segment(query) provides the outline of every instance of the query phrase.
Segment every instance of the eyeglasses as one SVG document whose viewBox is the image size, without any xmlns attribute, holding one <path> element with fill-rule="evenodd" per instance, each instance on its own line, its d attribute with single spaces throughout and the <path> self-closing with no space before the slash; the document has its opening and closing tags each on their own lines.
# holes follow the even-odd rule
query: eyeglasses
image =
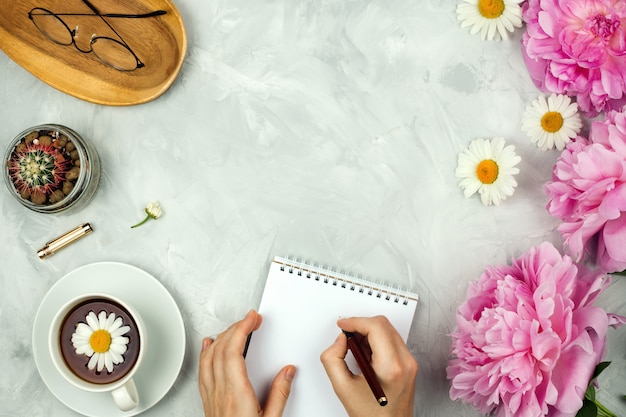
<svg viewBox="0 0 626 417">
<path fill-rule="evenodd" d="M 29 18 L 40 32 L 49 40 L 60 45 L 68 46 L 73 44 L 78 51 L 84 53 L 92 53 L 103 63 L 117 70 L 124 71 L 131 71 L 145 66 L 121 36 L 105 18 L 147 18 L 167 14 L 163 9 L 143 14 L 102 14 L 87 0 L 81 0 L 95 13 L 55 13 L 49 10 L 38 7 L 33 8 L 28 14 Z M 81 49 L 77 44 L 75 39 L 79 37 L 78 25 L 72 30 L 59 16 L 80 16 L 99 17 L 115 34 L 119 39 L 93 34 L 87 50 Z"/>
</svg>

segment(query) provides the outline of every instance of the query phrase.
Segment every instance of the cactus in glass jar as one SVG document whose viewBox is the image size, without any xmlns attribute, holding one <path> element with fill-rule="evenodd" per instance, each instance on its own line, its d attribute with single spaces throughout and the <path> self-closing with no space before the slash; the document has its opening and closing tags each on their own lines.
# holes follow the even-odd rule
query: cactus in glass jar
<svg viewBox="0 0 626 417">
<path fill-rule="evenodd" d="M 58 132 L 43 132 L 35 131 L 24 137 L 22 141 L 17 144 L 8 161 L 8 170 L 10 178 L 21 197 L 37 205 L 52 204 L 61 200 L 67 194 L 64 189 L 73 185 L 69 180 L 68 175 L 73 166 L 72 159 L 67 151 L 67 138 L 59 136 Z"/>
</svg>

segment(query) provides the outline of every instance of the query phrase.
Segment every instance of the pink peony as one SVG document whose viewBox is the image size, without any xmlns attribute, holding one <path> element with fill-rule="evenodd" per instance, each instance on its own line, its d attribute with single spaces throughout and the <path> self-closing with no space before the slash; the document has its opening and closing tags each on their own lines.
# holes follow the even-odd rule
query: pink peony
<svg viewBox="0 0 626 417">
<path fill-rule="evenodd" d="M 626 269 L 626 107 L 624 112 L 609 111 L 604 121 L 593 121 L 590 132 L 590 142 L 580 137 L 575 142 L 568 145 L 554 166 L 552 181 L 546 185 L 546 191 L 550 199 L 546 209 L 554 216 L 559 218 L 564 222 L 558 228 L 565 242 L 577 260 L 581 260 L 586 253 L 607 272 L 617 272 Z"/>
<path fill-rule="evenodd" d="M 619 108 L 626 102 L 626 2 L 622 0 L 530 0 L 524 5 L 523 18 L 528 28 L 522 38 L 524 58 L 532 79 L 542 91 L 565 94 L 576 97 L 581 110 L 591 115 L 601 111 Z"/>
<path fill-rule="evenodd" d="M 602 309 L 591 304 L 609 283 L 606 276 L 578 267 L 569 256 L 561 256 L 557 249 L 549 243 L 543 243 L 515 260 L 512 265 L 487 268 L 478 280 L 471 283 L 467 293 L 467 299 L 459 308 L 456 315 L 457 327 L 453 334 L 452 355 L 447 370 L 448 377 L 451 381 L 450 397 L 469 403 L 482 413 L 498 416 L 534 417 L 539 416 L 575 416 L 581 407 L 584 394 L 596 366 L 603 356 L 610 316 Z"/>
</svg>

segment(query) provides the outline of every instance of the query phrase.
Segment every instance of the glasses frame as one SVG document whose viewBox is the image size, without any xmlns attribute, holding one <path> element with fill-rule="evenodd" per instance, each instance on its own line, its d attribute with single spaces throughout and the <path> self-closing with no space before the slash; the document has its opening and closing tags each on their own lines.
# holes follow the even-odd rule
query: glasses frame
<svg viewBox="0 0 626 417">
<path fill-rule="evenodd" d="M 91 9 L 94 13 L 55 13 L 47 9 L 40 7 L 34 7 L 28 14 L 28 16 L 40 33 L 49 40 L 59 45 L 66 46 L 74 45 L 75 49 L 82 53 L 92 53 L 104 64 L 117 70 L 129 72 L 146 66 L 145 65 L 124 39 L 105 18 L 148 18 L 166 14 L 166 10 L 157 10 L 149 13 L 141 14 L 126 14 L 114 13 L 102 14 L 87 0 L 81 1 Z M 59 16 L 75 16 L 98 17 L 115 33 L 119 39 L 106 36 L 99 36 L 94 33 L 91 38 L 89 45 L 89 49 L 85 50 L 80 48 L 76 42 L 78 35 L 78 24 L 75 29 L 70 29 L 69 25 Z M 103 58 L 94 51 L 93 46 L 98 40 L 105 40 L 114 42 L 125 49 L 135 58 L 136 65 L 133 69 L 123 68 L 112 63 Z M 71 37 L 71 42 L 67 43 L 60 42 L 52 37 L 38 26 L 33 16 L 49 16 L 56 19 L 66 28 Z M 36 13 L 40 11 L 43 13 Z"/>
</svg>

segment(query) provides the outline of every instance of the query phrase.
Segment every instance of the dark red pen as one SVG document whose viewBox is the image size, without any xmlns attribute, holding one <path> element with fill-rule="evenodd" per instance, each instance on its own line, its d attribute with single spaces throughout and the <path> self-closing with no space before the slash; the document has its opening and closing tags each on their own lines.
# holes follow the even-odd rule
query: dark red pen
<svg viewBox="0 0 626 417">
<path fill-rule="evenodd" d="M 360 342 L 364 337 L 358 334 L 358 333 L 343 331 L 347 338 L 347 344 L 353 355 L 359 367 L 376 399 L 380 406 L 385 406 L 388 402 L 387 398 L 370 364 L 369 358 Z"/>
</svg>

